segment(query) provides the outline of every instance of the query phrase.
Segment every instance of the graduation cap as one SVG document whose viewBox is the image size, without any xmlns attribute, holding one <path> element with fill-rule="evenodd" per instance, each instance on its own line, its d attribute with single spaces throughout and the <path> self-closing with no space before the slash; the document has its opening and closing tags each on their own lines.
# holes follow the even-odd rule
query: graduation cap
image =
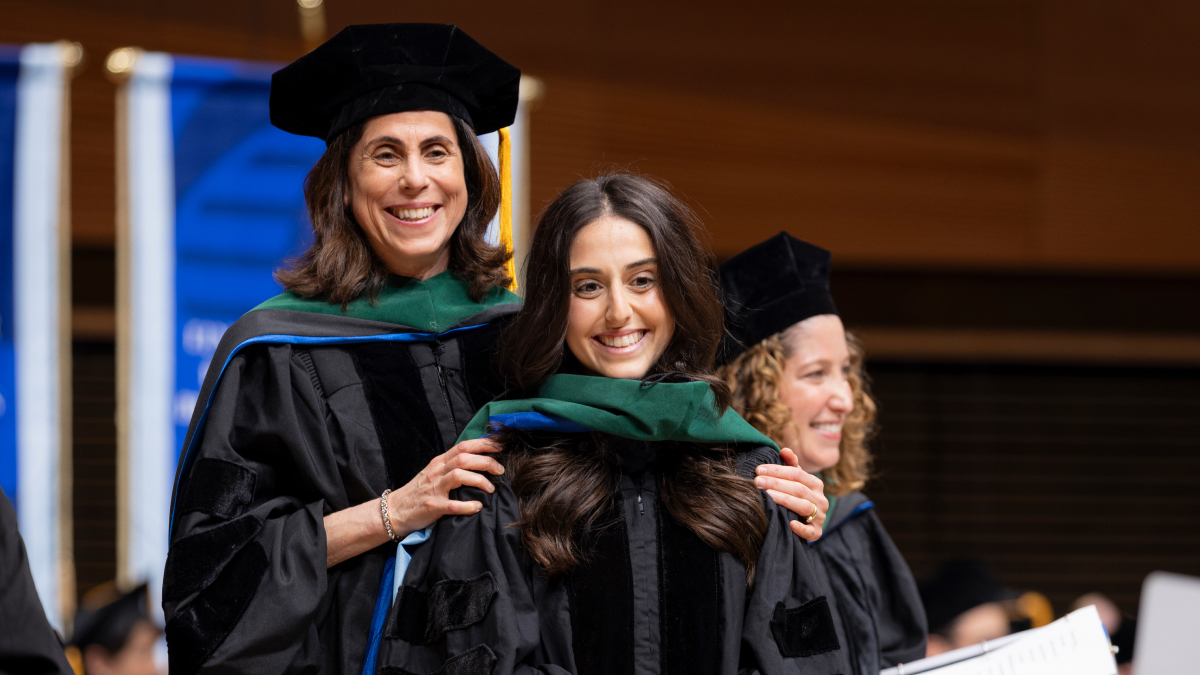
<svg viewBox="0 0 1200 675">
<path fill-rule="evenodd" d="M 1010 590 L 997 578 L 989 565 L 980 560 L 964 559 L 944 562 L 932 576 L 919 582 L 918 588 L 926 613 L 930 632 L 935 633 L 945 629 L 960 615 L 982 604 L 1015 599 L 1019 595 Z"/>
<path fill-rule="evenodd" d="M 479 135 L 498 131 L 502 198 L 500 208 L 501 242 L 512 251 L 511 153 L 508 128 L 515 120 L 519 101 L 521 71 L 475 41 L 457 26 L 442 24 L 392 23 L 348 26 L 320 46 L 273 74 L 269 102 L 271 124 L 287 132 L 324 139 L 327 143 L 352 126 L 381 115 L 420 110 L 438 111 L 461 118 Z M 510 259 L 509 276 L 515 280 L 515 269 Z"/>
<path fill-rule="evenodd" d="M 838 313 L 830 292 L 831 254 L 827 251 L 783 232 L 738 254 L 719 267 L 725 303 L 727 330 L 717 357 L 718 365 L 731 361 L 751 346 L 797 323 L 813 316 Z"/>
<path fill-rule="evenodd" d="M 111 582 L 88 593 L 75 615 L 74 626 L 70 644 L 81 650 L 94 643 L 103 647 L 110 653 L 116 653 L 124 646 L 130 633 L 139 621 L 149 621 L 147 584 L 143 584 L 124 594 L 120 594 Z"/>
<path fill-rule="evenodd" d="M 519 99 L 520 70 L 491 52 L 454 25 L 393 23 L 349 26 L 309 53 L 273 74 L 270 96 L 270 114 L 272 125 L 291 133 L 322 138 L 328 142 L 351 126 L 376 116 L 418 110 L 433 110 L 460 117 L 478 134 L 491 133 L 514 123 Z"/>
</svg>

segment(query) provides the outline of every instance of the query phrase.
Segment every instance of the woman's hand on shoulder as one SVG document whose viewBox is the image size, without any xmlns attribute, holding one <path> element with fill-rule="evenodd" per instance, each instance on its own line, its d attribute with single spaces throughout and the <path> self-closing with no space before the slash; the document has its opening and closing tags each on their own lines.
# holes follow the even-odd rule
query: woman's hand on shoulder
<svg viewBox="0 0 1200 675">
<path fill-rule="evenodd" d="M 821 537 L 829 506 L 828 501 L 824 494 L 824 485 L 821 479 L 800 469 L 797 454 L 785 447 L 780 454 L 785 465 L 764 464 L 757 467 L 755 483 L 757 487 L 767 492 L 777 504 L 800 516 L 800 520 L 790 522 L 794 533 L 809 542 L 813 542 Z M 810 524 L 803 523 L 813 512 L 814 505 L 818 511 Z"/>
<path fill-rule="evenodd" d="M 432 524 L 444 514 L 476 514 L 482 507 L 481 502 L 450 500 L 449 492 L 466 484 L 490 493 L 496 489 L 480 471 L 500 476 L 504 471 L 500 463 L 485 454 L 499 451 L 499 447 L 488 438 L 462 442 L 436 458 L 410 482 L 388 494 L 388 519 L 396 536 L 401 539 Z M 322 521 L 326 532 L 327 568 L 368 551 L 388 541 L 388 535 L 382 519 L 379 498 L 326 515 Z"/>
<path fill-rule="evenodd" d="M 484 474 L 502 475 L 504 470 L 500 463 L 486 453 L 497 453 L 500 449 L 491 439 L 483 438 L 458 443 L 445 453 L 436 457 L 408 484 L 392 491 L 388 498 L 389 516 L 394 530 L 400 538 L 429 526 L 444 515 L 466 515 L 475 513 L 483 508 L 480 501 L 461 501 L 450 499 L 449 492 L 463 486 L 471 486 L 488 493 L 494 492 L 495 488 Z"/>
</svg>

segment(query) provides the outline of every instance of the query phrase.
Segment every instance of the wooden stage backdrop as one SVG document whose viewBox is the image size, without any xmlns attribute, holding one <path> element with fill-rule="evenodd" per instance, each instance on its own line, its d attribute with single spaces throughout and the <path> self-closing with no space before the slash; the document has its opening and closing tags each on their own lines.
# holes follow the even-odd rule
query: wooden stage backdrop
<svg viewBox="0 0 1200 675">
<path fill-rule="evenodd" d="M 329 33 L 354 22 L 451 21 L 546 84 L 546 94 L 531 115 L 532 204 L 535 211 L 575 178 L 613 167 L 640 170 L 668 180 L 697 207 L 722 258 L 783 229 L 835 251 L 835 290 L 849 324 L 861 330 L 878 367 L 884 426 L 880 507 L 920 572 L 946 556 L 974 552 L 993 556 L 1009 584 L 1038 585 L 1062 605 L 1075 590 L 1106 589 L 1133 612 L 1139 575 L 1157 566 L 1189 572 L 1198 530 L 1178 502 L 1153 494 L 1200 492 L 1196 429 L 1183 422 L 1198 399 L 1173 367 L 1200 363 L 1200 115 L 1200 4 L 1183 0 L 857 0 L 833 3 L 591 0 L 522 2 L 397 3 L 390 0 L 324 0 Z M 102 74 L 107 52 L 123 45 L 188 54 L 286 61 L 304 52 L 295 0 L 108 0 L 0 0 L 0 42 L 80 41 L 87 56 L 73 87 L 72 145 L 76 363 L 76 526 L 80 592 L 112 575 L 111 413 L 114 204 L 114 86 Z M 1137 400 L 1157 402 L 1165 418 L 1129 403 L 1150 427 L 1109 429 L 1102 424 L 1123 387 Z M 989 481 L 986 494 L 1003 495 L 1006 482 L 1030 475 L 1004 499 L 960 510 L 963 481 Z M 1062 513 L 1036 494 L 1039 486 L 1074 502 Z M 1005 402 L 1034 390 L 1045 393 L 1032 411 Z M 1043 430 L 1044 440 L 1017 453 L 1008 446 Z M 1025 511 L 1040 519 L 1031 530 L 1007 525 Z M 1104 446 L 1103 461 L 1089 462 L 1088 438 Z M 1091 385 L 1107 403 L 1076 404 Z M 984 514 L 964 526 L 953 513 Z M 1107 550 L 1140 550 L 1135 561 Z"/>
</svg>

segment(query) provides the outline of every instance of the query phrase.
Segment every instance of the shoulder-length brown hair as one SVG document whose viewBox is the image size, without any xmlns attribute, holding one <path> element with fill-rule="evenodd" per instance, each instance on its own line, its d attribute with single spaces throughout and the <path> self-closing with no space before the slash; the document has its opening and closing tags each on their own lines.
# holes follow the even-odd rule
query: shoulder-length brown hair
<svg viewBox="0 0 1200 675">
<path fill-rule="evenodd" d="M 350 188 L 349 164 L 352 151 L 361 138 L 366 122 L 353 126 L 334 138 L 307 176 L 304 186 L 305 197 L 314 232 L 314 241 L 306 252 L 275 272 L 275 278 L 285 289 L 305 298 L 319 298 L 344 307 L 365 292 L 374 299 L 386 284 L 389 273 L 381 258 L 375 253 L 345 200 Z M 468 205 L 464 217 L 451 237 L 449 268 L 468 282 L 470 298 L 480 302 L 492 286 L 506 286 L 511 282 L 504 265 L 511 256 L 504 248 L 490 245 L 486 239 L 486 230 L 500 204 L 500 184 L 497 171 L 476 135 L 464 121 L 450 115 L 462 156 L 468 196 Z"/>
<path fill-rule="evenodd" d="M 531 395 L 548 377 L 563 368 L 571 288 L 569 268 L 571 245 L 581 229 L 608 214 L 629 220 L 646 230 L 655 249 L 661 294 L 676 323 L 673 335 L 663 354 L 646 375 L 647 380 L 703 380 L 715 393 L 718 413 L 729 407 L 729 389 L 711 373 L 711 365 L 723 328 L 723 314 L 716 285 L 711 254 L 698 242 L 694 214 L 659 182 L 633 174 L 612 174 L 575 183 L 546 208 L 535 231 L 526 268 L 527 302 L 506 332 L 500 362 L 508 381 L 524 395 Z M 522 541 L 527 552 L 552 576 L 572 570 L 582 558 L 580 536 L 594 527 L 613 503 L 619 469 L 614 455 L 600 434 L 579 434 L 547 440 L 521 431 L 501 429 L 498 436 L 513 489 L 520 501 Z M 733 450 L 686 443 L 664 443 L 660 452 L 659 490 L 667 513 L 713 549 L 731 553 L 745 564 L 749 584 L 768 525 L 759 493 L 749 480 L 737 476 Z"/>
<path fill-rule="evenodd" d="M 794 341 L 791 337 L 792 326 L 752 346 L 719 371 L 733 392 L 733 408 L 762 433 L 782 445 L 784 428 L 795 424 L 790 410 L 779 398 L 786 360 L 794 354 Z M 847 332 L 846 337 L 850 358 L 849 381 L 853 398 L 853 409 L 844 420 L 837 465 L 821 472 L 827 491 L 839 497 L 861 489 L 870 477 L 872 458 L 866 443 L 874 436 L 877 408 L 869 390 L 869 381 L 864 369 L 864 353 L 859 342 L 853 334 Z"/>
</svg>

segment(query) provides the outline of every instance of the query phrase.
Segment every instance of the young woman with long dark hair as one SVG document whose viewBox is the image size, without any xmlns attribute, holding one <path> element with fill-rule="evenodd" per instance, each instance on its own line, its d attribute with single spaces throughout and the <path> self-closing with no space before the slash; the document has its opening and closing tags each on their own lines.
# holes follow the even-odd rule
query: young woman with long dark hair
<svg viewBox="0 0 1200 675">
<path fill-rule="evenodd" d="M 476 517 L 445 517 L 432 528 L 429 542 L 399 552 L 393 603 L 379 619 L 378 667 L 384 672 L 427 673 L 840 673 L 839 647 L 822 578 L 806 544 L 789 529 L 794 516 L 759 491 L 749 478 L 759 465 L 780 462 L 776 445 L 731 410 L 729 388 L 710 371 L 722 333 L 722 311 L 710 256 L 696 239 L 691 212 L 659 184 L 645 178 L 620 173 L 577 182 L 547 207 L 534 236 L 527 269 L 527 303 L 505 333 L 500 362 L 510 392 L 487 405 L 470 421 L 461 439 L 493 434 L 505 472 L 492 490 L 464 487 L 459 498 L 479 500 L 484 507 Z"/>
</svg>

